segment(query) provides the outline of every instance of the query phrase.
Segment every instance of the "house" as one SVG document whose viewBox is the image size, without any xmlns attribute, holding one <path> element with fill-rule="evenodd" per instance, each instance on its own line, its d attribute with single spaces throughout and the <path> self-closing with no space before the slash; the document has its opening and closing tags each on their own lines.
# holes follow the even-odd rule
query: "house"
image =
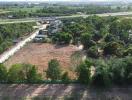
<svg viewBox="0 0 132 100">
<path fill-rule="evenodd" d="M 56 33 L 61 31 L 63 26 L 63 24 L 61 20 L 56 20 L 51 22 L 49 27 L 48 28 L 48 32 L 50 36 L 54 35 Z"/>
</svg>

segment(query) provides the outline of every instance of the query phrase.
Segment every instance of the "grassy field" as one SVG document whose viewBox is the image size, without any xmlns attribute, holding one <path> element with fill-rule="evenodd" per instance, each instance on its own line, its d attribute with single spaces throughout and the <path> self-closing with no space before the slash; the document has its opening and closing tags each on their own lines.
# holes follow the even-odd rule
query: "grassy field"
<svg viewBox="0 0 132 100">
<path fill-rule="evenodd" d="M 30 12 L 34 12 L 38 10 L 44 8 L 40 6 L 36 6 L 34 7 L 13 7 L 7 8 L 7 10 L 15 12 L 17 12 L 21 10 L 22 11 Z"/>
<path fill-rule="evenodd" d="M 0 19 L 0 24 L 7 24 L 18 23 L 23 23 L 30 22 L 34 22 L 38 21 L 34 18 L 26 18 L 22 19 Z"/>
<path fill-rule="evenodd" d="M 11 11 L 0 9 L 0 14 L 11 12 Z"/>
</svg>

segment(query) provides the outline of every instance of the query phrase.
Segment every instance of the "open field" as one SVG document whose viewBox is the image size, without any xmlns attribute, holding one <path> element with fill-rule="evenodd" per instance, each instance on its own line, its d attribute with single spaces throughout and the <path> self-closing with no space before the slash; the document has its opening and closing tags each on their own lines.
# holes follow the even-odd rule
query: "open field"
<svg viewBox="0 0 132 100">
<path fill-rule="evenodd" d="M 2 85 L 1 83 L 0 88 L 0 99 L 3 100 L 23 100 L 22 98 L 26 98 L 24 100 L 132 100 L 132 94 L 131 96 L 132 91 L 132 87 L 123 88 L 119 87 L 115 87 L 107 89 L 103 89 L 91 88 L 83 85 L 75 84 L 63 85 L 65 84 L 40 84 L 42 85 L 36 84 L 32 85 L 24 84 L 14 84 Z M 35 99 L 30 99 L 33 98 Z"/>
<path fill-rule="evenodd" d="M 62 69 L 68 71 L 71 77 L 72 76 L 73 78 L 74 74 L 73 76 L 73 71 L 71 71 L 71 55 L 76 51 L 78 51 L 78 48 L 77 47 L 72 45 L 66 46 L 62 46 L 54 45 L 46 43 L 30 43 L 28 44 L 14 55 L 5 62 L 5 65 L 9 67 L 13 64 L 20 63 L 29 63 L 37 66 L 37 67 L 39 71 L 39 72 L 43 73 L 43 71 L 47 69 L 48 65 L 48 61 L 49 61 L 54 58 L 56 58 L 60 63 Z"/>
<path fill-rule="evenodd" d="M 0 14 L 11 12 L 11 11 L 0 9 Z"/>
<path fill-rule="evenodd" d="M 30 12 L 34 12 L 43 8 L 42 6 L 37 6 L 33 7 L 12 7 L 6 8 L 7 10 L 15 12 L 22 11 Z"/>
<path fill-rule="evenodd" d="M 0 24 L 8 24 L 19 23 L 23 23 L 32 22 L 36 22 L 36 19 L 34 18 L 26 18 L 22 19 L 0 19 Z"/>
</svg>

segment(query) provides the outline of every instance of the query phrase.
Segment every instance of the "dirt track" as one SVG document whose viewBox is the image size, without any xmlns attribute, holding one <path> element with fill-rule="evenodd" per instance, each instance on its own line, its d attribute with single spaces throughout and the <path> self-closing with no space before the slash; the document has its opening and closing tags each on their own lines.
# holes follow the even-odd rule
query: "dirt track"
<svg viewBox="0 0 132 100">
<path fill-rule="evenodd" d="M 69 71 L 69 73 L 71 73 L 70 69 L 71 63 L 71 56 L 74 52 L 78 50 L 76 46 L 71 45 L 67 46 L 62 46 L 54 45 L 46 43 L 30 43 L 28 44 L 23 48 L 19 51 L 13 56 L 6 61 L 5 64 L 8 68 L 13 64 L 20 63 L 29 63 L 34 65 L 38 68 L 39 72 L 42 72 L 47 69 L 48 65 L 48 61 L 49 61 L 54 58 L 55 58 L 60 62 L 61 68 L 67 71 Z"/>
<path fill-rule="evenodd" d="M 23 100 L 30 100 L 32 99 L 30 98 L 38 97 L 42 99 L 34 99 L 37 100 L 132 100 L 132 94 L 131 96 L 132 91 L 132 87 L 126 88 L 120 88 L 116 87 L 108 89 L 104 89 L 90 88 L 86 86 L 77 84 L 76 85 L 74 84 L 67 85 L 61 84 L 52 84 L 30 85 L 22 84 L 2 85 L 1 83 L 0 88 L 0 100 L 22 100 L 22 99 L 19 98 L 27 98 Z M 51 99 L 46 99 L 46 97 L 49 98 Z M 65 99 L 67 98 L 72 98 L 70 99 Z"/>
</svg>

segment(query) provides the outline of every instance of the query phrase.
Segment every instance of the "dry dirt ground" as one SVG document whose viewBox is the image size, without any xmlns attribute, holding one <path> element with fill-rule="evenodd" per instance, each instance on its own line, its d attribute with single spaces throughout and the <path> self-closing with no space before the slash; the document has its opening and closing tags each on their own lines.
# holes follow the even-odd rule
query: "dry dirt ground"
<svg viewBox="0 0 132 100">
<path fill-rule="evenodd" d="M 13 56 L 6 61 L 5 64 L 8 68 L 13 64 L 20 63 L 29 63 L 34 65 L 38 68 L 39 72 L 42 72 L 46 70 L 48 66 L 48 62 L 52 59 L 57 59 L 60 63 L 62 70 L 68 71 L 70 76 L 75 76 L 71 70 L 72 63 L 71 62 L 71 56 L 74 52 L 79 50 L 76 46 L 72 45 L 67 46 L 65 45 L 60 45 L 62 46 L 56 45 L 45 43 L 30 43 L 28 44 L 20 50 Z"/>
<path fill-rule="evenodd" d="M 0 100 L 132 100 L 132 94 L 131 96 L 132 91 L 132 87 L 122 88 L 124 87 L 120 88 L 116 87 L 108 89 L 102 89 L 92 88 L 82 85 L 76 84 L 63 85 L 65 84 L 40 84 L 42 85 L 36 84 L 32 85 L 26 84 L 15 84 L 9 85 L 11 84 L 5 84 L 7 85 L 0 84 Z"/>
</svg>

